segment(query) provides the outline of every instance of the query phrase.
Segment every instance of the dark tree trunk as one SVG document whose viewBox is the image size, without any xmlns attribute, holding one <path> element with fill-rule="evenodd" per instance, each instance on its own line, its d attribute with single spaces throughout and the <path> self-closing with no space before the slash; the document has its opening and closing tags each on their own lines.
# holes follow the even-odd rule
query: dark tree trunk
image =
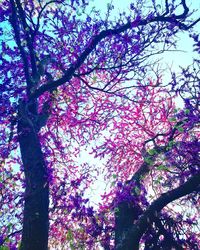
<svg viewBox="0 0 200 250">
<path fill-rule="evenodd" d="M 48 217 L 49 197 L 49 188 L 47 176 L 47 170 L 42 152 L 40 143 L 38 135 L 34 128 L 35 126 L 30 122 L 26 121 L 21 117 L 18 123 L 18 133 L 21 153 L 25 176 L 25 200 L 23 216 L 23 225 L 22 240 L 20 248 L 22 250 L 48 250 L 48 239 L 49 221 Z"/>
<path fill-rule="evenodd" d="M 123 202 L 117 206 L 119 207 L 115 213 L 115 249 L 118 250 L 132 250 L 132 249 L 136 250 L 138 248 L 134 248 L 134 239 L 130 239 L 128 248 L 124 248 L 124 244 L 122 244 L 122 242 L 124 238 L 126 233 L 132 228 L 134 221 L 138 219 L 138 217 L 142 212 L 140 207 L 136 205 L 130 204 L 127 202 Z"/>
</svg>

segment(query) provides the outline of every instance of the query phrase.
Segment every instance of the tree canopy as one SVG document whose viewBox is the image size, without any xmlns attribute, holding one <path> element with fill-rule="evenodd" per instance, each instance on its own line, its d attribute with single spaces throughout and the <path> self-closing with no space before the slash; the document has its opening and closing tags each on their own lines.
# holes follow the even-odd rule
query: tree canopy
<svg viewBox="0 0 200 250">
<path fill-rule="evenodd" d="M 0 249 L 42 250 L 53 249 L 114 249 L 118 250 L 145 249 L 199 249 L 200 242 L 199 231 L 199 198 L 200 184 L 199 151 L 200 147 L 199 114 L 199 95 L 200 69 L 198 55 L 200 51 L 199 35 L 196 28 L 200 20 L 196 6 L 185 0 L 177 1 L 164 0 L 134 1 L 130 2 L 126 10 L 114 12 L 117 7 L 115 2 L 110 1 L 105 9 L 99 10 L 94 1 L 80 0 L 2 0 L 0 11 L 0 32 L 1 36 L 0 93 L 1 100 L 0 113 L 0 212 Z M 178 40 L 183 31 L 188 37 L 188 41 L 192 43 L 196 56 L 190 66 L 180 67 L 179 73 L 172 69 L 162 68 L 160 56 L 178 49 Z M 101 198 L 96 205 L 90 195 L 100 179 L 103 179 Z M 91 162 L 88 152 L 96 159 L 95 164 Z"/>
</svg>

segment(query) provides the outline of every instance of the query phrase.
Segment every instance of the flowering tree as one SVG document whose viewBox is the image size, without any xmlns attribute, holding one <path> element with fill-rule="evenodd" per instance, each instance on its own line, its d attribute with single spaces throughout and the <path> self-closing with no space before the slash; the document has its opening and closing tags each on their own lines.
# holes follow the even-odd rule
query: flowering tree
<svg viewBox="0 0 200 250">
<path fill-rule="evenodd" d="M 114 191 L 116 198 L 110 203 L 110 207 L 115 213 L 115 249 L 136 249 L 143 245 L 145 249 L 157 248 L 162 249 L 170 249 L 174 247 L 176 249 L 198 249 L 199 244 L 198 225 L 197 221 L 199 214 L 198 206 L 199 202 L 199 183 L 200 179 L 199 172 L 199 133 L 198 129 L 199 117 L 199 111 L 196 107 L 197 101 L 197 95 L 194 102 L 186 98 L 184 110 L 177 110 L 171 101 L 171 96 L 168 100 L 162 91 L 158 101 L 159 92 L 152 90 L 149 87 L 137 94 L 145 101 L 128 111 L 122 119 L 117 121 L 113 130 L 117 130 L 113 137 L 106 139 L 103 149 L 100 155 L 106 152 L 111 158 L 107 164 L 109 168 L 109 175 L 114 175 L 116 186 Z M 111 193 L 104 195 L 108 205 Z M 146 102 L 147 91 L 152 102 Z M 174 202 L 179 198 L 178 202 Z"/>
<path fill-rule="evenodd" d="M 115 6 L 109 3 L 104 16 L 86 1 L 37 1 L 3 0 L 0 18 L 2 24 L 1 30 L 4 40 L 1 41 L 1 109 L 1 132 L 2 142 L 0 146 L 1 159 L 0 186 L 1 226 L 0 244 L 5 248 L 16 249 L 18 243 L 23 250 L 48 249 L 48 237 L 51 246 L 55 248 L 64 244 L 64 248 L 91 249 L 98 249 L 99 242 L 105 248 L 130 249 L 144 243 L 146 248 L 160 246 L 171 240 L 171 246 L 196 246 L 197 240 L 187 227 L 195 221 L 176 217 L 170 217 L 168 204 L 190 193 L 190 200 L 196 203 L 198 198 L 193 195 L 198 191 L 199 178 L 195 155 L 189 151 L 196 152 L 198 134 L 196 127 L 198 112 L 194 103 L 198 97 L 191 90 L 194 100 L 185 99 L 186 111 L 179 110 L 174 114 L 174 105 L 169 92 L 182 93 L 187 89 L 187 82 L 183 79 L 183 85 L 179 86 L 173 81 L 167 88 L 163 88 L 161 78 L 156 74 L 155 81 L 146 79 L 151 76 L 152 61 L 156 62 L 156 55 L 176 46 L 176 35 L 180 30 L 189 31 L 199 20 L 190 19 L 191 12 L 185 0 L 180 3 L 165 1 L 163 7 L 150 0 L 147 7 L 144 0 L 132 3 L 127 13 L 119 13 L 119 18 L 113 18 L 111 14 Z M 105 167 L 106 177 L 113 178 L 117 185 L 113 184 L 110 193 L 104 194 L 104 202 L 96 213 L 84 194 L 99 173 L 98 166 L 92 167 L 88 164 L 78 165 L 75 161 L 82 147 L 103 136 L 94 149 L 97 158 L 105 155 L 110 158 Z M 173 235 L 171 230 L 183 224 L 183 236 Z M 188 204 L 186 198 L 181 198 L 185 208 Z M 198 38 L 192 34 L 195 41 L 198 47 Z M 115 232 L 115 243 L 113 243 L 113 232 Z M 185 77 L 190 69 L 184 70 Z M 189 75 L 196 82 L 194 75 Z"/>
</svg>

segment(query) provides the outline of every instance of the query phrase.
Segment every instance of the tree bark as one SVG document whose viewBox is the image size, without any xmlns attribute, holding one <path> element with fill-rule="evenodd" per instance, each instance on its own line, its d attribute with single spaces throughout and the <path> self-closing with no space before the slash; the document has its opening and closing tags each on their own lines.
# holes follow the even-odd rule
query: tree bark
<svg viewBox="0 0 200 250">
<path fill-rule="evenodd" d="M 131 204 L 127 202 L 123 202 L 119 204 L 116 212 L 115 213 L 115 242 L 116 250 L 122 250 L 122 243 L 124 239 L 126 232 L 130 230 L 132 228 L 134 221 L 138 219 L 138 217 L 142 212 L 140 207 L 133 204 Z"/>
<path fill-rule="evenodd" d="M 25 200 L 23 216 L 23 225 L 22 240 L 20 250 L 48 250 L 48 240 L 49 220 L 48 216 L 49 198 L 49 190 L 47 170 L 44 159 L 38 135 L 33 126 L 26 121 L 20 118 L 18 124 L 18 131 L 19 141 L 23 165 L 25 176 Z"/>
<path fill-rule="evenodd" d="M 146 210 L 140 217 L 136 223 L 132 225 L 132 228 L 131 228 L 124 233 L 124 236 L 119 246 L 116 246 L 116 249 L 121 250 L 132 250 L 130 249 L 138 250 L 139 248 L 139 243 L 142 236 L 145 232 L 149 225 L 150 225 L 154 222 L 154 218 L 158 216 L 160 211 L 167 205 L 171 202 L 195 191 L 199 188 L 200 184 L 200 173 L 198 173 L 190 178 L 190 179 L 180 186 L 165 193 L 164 193 L 149 206 Z"/>
</svg>

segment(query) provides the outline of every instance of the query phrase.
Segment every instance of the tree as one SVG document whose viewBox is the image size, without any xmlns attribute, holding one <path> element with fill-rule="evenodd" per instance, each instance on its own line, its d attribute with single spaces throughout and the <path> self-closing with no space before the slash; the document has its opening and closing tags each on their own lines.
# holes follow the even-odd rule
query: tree
<svg viewBox="0 0 200 250">
<path fill-rule="evenodd" d="M 153 6 L 148 10 L 143 0 L 130 5 L 129 14 L 123 13 L 113 20 L 110 13 L 115 6 L 108 4 L 105 16 L 101 16 L 99 11 L 92 7 L 85 1 L 34 1 L 2 0 L 1 18 L 4 40 L 1 44 L 2 55 L 1 74 L 1 133 L 2 141 L 0 150 L 1 154 L 1 195 L 2 218 L 1 227 L 1 245 L 14 249 L 21 238 L 20 249 L 47 249 L 49 234 L 51 244 L 59 238 L 71 247 L 83 248 L 83 241 L 87 241 L 88 247 L 97 247 L 95 240 L 97 236 L 106 250 L 110 248 L 110 237 L 115 229 L 116 249 L 129 249 L 138 245 L 141 237 L 147 246 L 165 244 L 167 239 L 172 239 L 172 246 L 184 244 L 196 244 L 194 239 L 175 238 L 171 233 L 171 223 L 176 226 L 178 222 L 162 212 L 161 217 L 157 216 L 165 206 L 172 201 L 188 194 L 195 200 L 194 193 L 198 191 L 199 180 L 198 169 L 191 167 L 193 159 L 190 155 L 190 148 L 197 149 L 196 132 L 197 109 L 190 101 L 186 100 L 187 112 L 180 111 L 172 117 L 176 121 L 167 121 L 172 116 L 170 103 L 173 98 L 169 97 L 169 107 L 165 107 L 163 97 L 158 102 L 155 95 L 161 92 L 179 91 L 183 93 L 182 88 L 171 83 L 165 90 L 161 88 L 162 82 L 156 72 L 156 80 L 145 80 L 149 77 L 153 78 L 151 69 L 154 56 L 172 48 L 176 45 L 176 35 L 180 30 L 188 32 L 199 20 L 190 19 L 191 12 L 185 0 L 178 4 L 165 1 L 163 7 L 156 5 L 155 1 L 149 2 Z M 92 180 L 91 170 L 87 164 L 78 168 L 74 161 L 80 150 L 80 146 L 88 145 L 90 141 L 98 137 L 102 133 L 110 133 L 102 152 L 97 146 L 95 150 L 96 155 L 111 154 L 112 167 L 121 174 L 115 178 L 120 182 L 107 197 L 114 198 L 114 192 L 118 195 L 109 208 L 109 214 L 115 209 L 116 217 L 116 228 L 108 224 L 105 206 L 97 217 L 92 206 L 87 206 L 88 200 L 82 196 Z M 143 129 L 142 138 L 133 137 L 140 151 L 138 160 L 129 146 L 126 131 L 122 131 L 124 119 L 131 123 L 133 110 L 137 114 L 135 118 L 143 122 L 149 119 L 150 124 L 147 130 L 140 123 L 133 125 L 139 130 Z M 166 193 L 149 205 L 146 195 L 147 188 L 151 179 L 146 180 L 145 176 L 151 174 L 158 178 L 158 171 L 154 170 L 155 166 L 163 172 L 163 184 L 168 185 L 171 193 Z M 159 165 L 159 156 L 167 154 L 166 161 L 169 165 L 176 155 L 185 158 L 186 170 L 182 172 L 178 167 L 178 175 L 166 172 L 166 165 Z M 119 132 L 123 137 L 130 159 L 131 166 L 127 172 L 116 166 L 123 166 L 122 155 L 128 167 L 129 161 L 120 151 Z M 119 190 L 124 189 L 128 188 L 133 200 L 137 200 L 134 206 L 126 200 L 120 200 Z M 172 181 L 175 176 L 180 187 L 167 182 L 168 178 Z M 116 141 L 119 151 L 115 159 L 113 147 Z M 146 116 L 143 109 L 147 102 L 150 106 Z M 157 115 L 156 122 L 151 119 L 154 108 Z M 124 211 L 132 216 L 132 220 L 124 218 Z M 153 129 L 163 123 L 165 129 L 160 133 L 160 128 Z M 108 165 L 107 169 L 110 177 L 113 170 Z M 158 195 L 165 191 L 161 184 Z M 161 234 L 166 238 L 163 242 L 159 237 Z M 149 238 L 142 237 L 146 231 Z M 162 104 L 162 109 L 158 108 L 158 103 Z M 139 169 L 133 167 L 137 162 Z M 198 44 L 197 38 L 193 35 L 194 40 Z M 183 13 L 177 13 L 180 7 Z M 99 171 L 97 166 L 93 171 Z M 133 226 L 133 220 L 138 220 Z M 182 150 L 182 143 L 186 151 Z M 112 215 L 109 220 L 114 221 Z M 114 136 L 109 136 L 114 131 Z M 136 235 L 134 239 L 131 235 Z"/>
<path fill-rule="evenodd" d="M 169 249 L 173 248 L 178 249 L 198 249 L 199 243 L 199 238 L 195 231 L 195 225 L 198 225 L 197 220 L 199 213 L 197 207 L 199 198 L 198 194 L 199 190 L 199 157 L 198 159 L 199 144 L 198 139 L 199 135 L 198 128 L 199 112 L 196 108 L 197 100 L 197 95 L 194 102 L 188 99 L 185 100 L 185 108 L 182 110 L 177 110 L 171 101 L 162 93 L 160 102 L 158 100 L 159 92 L 147 88 L 137 95 L 144 101 L 127 112 L 120 121 L 118 120 L 112 131 L 116 129 L 117 131 L 112 138 L 108 138 L 99 149 L 104 148 L 100 154 L 110 153 L 108 165 L 109 169 L 109 174 L 114 176 L 116 180 L 116 197 L 110 206 L 115 212 L 115 249 L 122 249 L 138 249 L 140 244 L 145 243 L 144 249 Z M 147 91 L 151 100 L 149 103 L 145 101 Z M 187 213 L 182 211 L 183 207 L 188 208 Z M 177 203 L 175 202 L 178 198 L 182 198 Z M 152 100 L 157 97 L 157 101 Z M 172 207 L 176 206 L 177 210 Z M 173 205 L 169 205 L 172 201 Z M 192 224 L 194 228 L 190 228 Z"/>
</svg>

